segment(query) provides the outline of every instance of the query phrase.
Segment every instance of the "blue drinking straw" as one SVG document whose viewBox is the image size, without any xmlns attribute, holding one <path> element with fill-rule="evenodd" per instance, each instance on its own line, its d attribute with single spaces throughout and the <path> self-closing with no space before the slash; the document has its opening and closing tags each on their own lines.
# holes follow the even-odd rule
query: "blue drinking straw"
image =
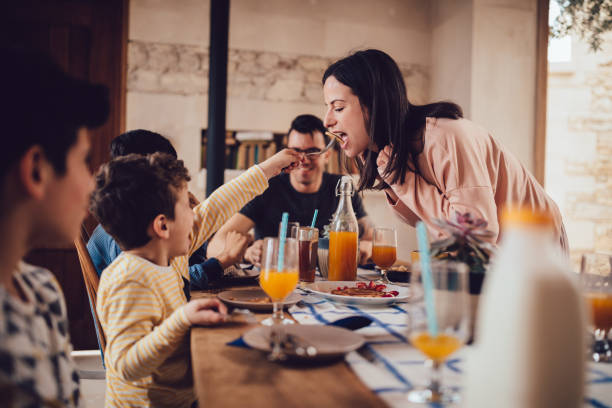
<svg viewBox="0 0 612 408">
<path fill-rule="evenodd" d="M 419 221 L 416 226 L 420 255 L 420 261 L 421 265 L 424 290 L 424 295 L 427 319 L 428 329 L 432 337 L 436 337 L 438 332 L 438 327 L 436 317 L 433 287 L 433 282 L 430 261 L 430 255 L 425 224 L 423 222 Z"/>
<path fill-rule="evenodd" d="M 279 244 L 278 248 L 279 252 L 278 256 L 277 271 L 280 272 L 283 270 L 284 262 L 284 250 L 287 232 L 288 218 L 288 213 L 283 211 L 282 216 L 281 227 L 279 239 Z"/>
<path fill-rule="evenodd" d="M 318 215 L 318 209 L 315 209 L 313 217 L 311 224 L 311 228 L 314 228 L 315 226 L 316 219 Z"/>
</svg>

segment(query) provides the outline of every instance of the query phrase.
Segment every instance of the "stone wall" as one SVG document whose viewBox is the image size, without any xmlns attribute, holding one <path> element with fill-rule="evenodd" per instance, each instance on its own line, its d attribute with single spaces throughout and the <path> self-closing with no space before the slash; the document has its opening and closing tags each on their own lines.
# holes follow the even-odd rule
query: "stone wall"
<svg viewBox="0 0 612 408">
<path fill-rule="evenodd" d="M 249 50 L 230 49 L 228 57 L 228 96 L 233 97 L 276 102 L 302 102 L 316 104 L 323 104 L 321 79 L 324 71 L 336 59 L 316 56 Z M 207 47 L 178 44 L 167 44 L 138 41 L 130 41 L 128 47 L 128 77 L 127 86 L 128 92 L 143 92 L 188 95 L 208 95 L 208 76 L 209 56 Z M 400 63 L 400 68 L 404 76 L 411 100 L 416 103 L 423 103 L 427 101 L 429 82 L 428 68 L 424 65 Z"/>
<path fill-rule="evenodd" d="M 549 75 L 547 141 L 546 187 L 561 208 L 568 233 L 572 257 L 576 270 L 581 255 L 586 252 L 612 252 L 612 39 L 606 43 L 603 51 L 594 54 L 587 50 L 585 45 L 575 40 L 572 45 L 572 62 L 551 64 Z"/>
</svg>

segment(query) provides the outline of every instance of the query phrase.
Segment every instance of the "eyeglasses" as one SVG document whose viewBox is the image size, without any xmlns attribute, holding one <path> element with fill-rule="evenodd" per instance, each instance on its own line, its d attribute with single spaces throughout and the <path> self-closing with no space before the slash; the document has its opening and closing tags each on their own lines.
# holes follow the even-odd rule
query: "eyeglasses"
<svg viewBox="0 0 612 408">
<path fill-rule="evenodd" d="M 318 153 L 322 151 L 320 150 L 322 149 L 314 147 L 306 149 L 301 149 L 287 146 L 287 148 L 291 149 L 299 153 L 308 154 Z"/>
</svg>

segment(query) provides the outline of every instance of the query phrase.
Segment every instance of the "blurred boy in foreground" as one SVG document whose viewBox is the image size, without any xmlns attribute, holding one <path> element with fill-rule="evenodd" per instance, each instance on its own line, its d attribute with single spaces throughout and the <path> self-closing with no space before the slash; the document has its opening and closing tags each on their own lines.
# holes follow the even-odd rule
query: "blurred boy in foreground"
<svg viewBox="0 0 612 408">
<path fill-rule="evenodd" d="M 4 61 L 0 65 L 0 76 L 4 78 L 3 95 L 7 102 L 1 110 L 2 146 L 0 153 L 0 280 L 0 405 L 12 407 L 36 407 L 40 406 L 67 407 L 82 406 L 78 374 L 70 355 L 72 349 L 69 338 L 65 301 L 58 283 L 49 270 L 24 263 L 22 259 L 30 250 L 51 245 L 70 244 L 77 237 L 88 206 L 93 180 L 89 167 L 90 145 L 88 130 L 104 123 L 109 111 L 107 89 L 69 77 L 47 58 L 23 51 L 0 49 Z"/>
</svg>

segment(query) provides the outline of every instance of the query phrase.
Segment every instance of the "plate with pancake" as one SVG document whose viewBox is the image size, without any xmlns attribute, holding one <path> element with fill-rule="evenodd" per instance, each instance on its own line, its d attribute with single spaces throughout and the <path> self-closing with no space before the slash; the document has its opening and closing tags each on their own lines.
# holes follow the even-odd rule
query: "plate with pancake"
<svg viewBox="0 0 612 408">
<path fill-rule="evenodd" d="M 332 301 L 349 304 L 372 305 L 387 305 L 408 300 L 411 295 L 411 289 L 408 287 L 372 281 L 367 282 L 363 281 L 319 281 L 314 283 L 302 284 L 299 288 Z"/>
<path fill-rule="evenodd" d="M 272 311 L 273 307 L 271 300 L 261 288 L 246 288 L 244 289 L 236 289 L 223 291 L 217 295 L 220 300 L 232 307 L 244 308 L 259 311 Z M 283 308 L 287 308 L 298 302 L 302 297 L 296 293 L 291 293 L 282 303 Z"/>
</svg>

